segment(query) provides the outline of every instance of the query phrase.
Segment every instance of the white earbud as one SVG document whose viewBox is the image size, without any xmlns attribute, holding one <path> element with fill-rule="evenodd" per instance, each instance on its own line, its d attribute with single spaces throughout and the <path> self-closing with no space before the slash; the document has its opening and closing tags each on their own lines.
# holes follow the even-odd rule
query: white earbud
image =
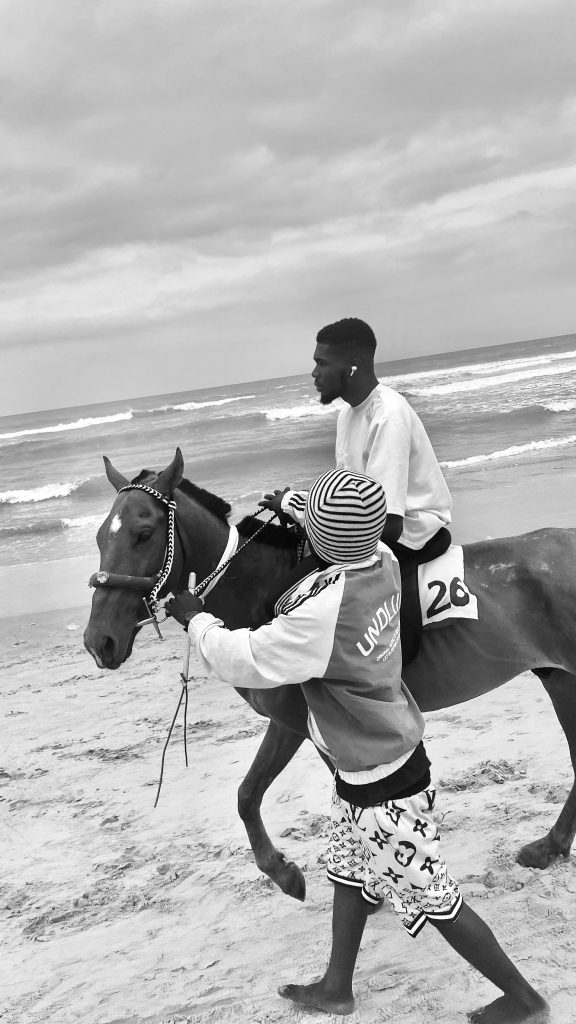
<svg viewBox="0 0 576 1024">
<path fill-rule="evenodd" d="M 357 370 L 357 366 L 353 365 L 352 364 L 350 372 L 350 376 L 352 377 Z"/>
</svg>

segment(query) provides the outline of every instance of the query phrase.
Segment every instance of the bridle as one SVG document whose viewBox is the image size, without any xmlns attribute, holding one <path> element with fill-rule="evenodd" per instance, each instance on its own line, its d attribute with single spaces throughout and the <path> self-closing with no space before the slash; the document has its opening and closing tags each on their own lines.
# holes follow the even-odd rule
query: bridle
<svg viewBox="0 0 576 1024">
<path fill-rule="evenodd" d="M 173 568 L 176 535 L 185 554 L 184 546 L 176 518 L 176 501 L 145 483 L 133 483 L 120 488 L 118 493 L 134 490 L 144 491 L 166 507 L 168 513 L 167 538 L 163 564 L 158 573 L 148 576 L 138 576 L 127 574 L 118 574 L 102 569 L 91 576 L 88 585 L 93 588 L 105 587 L 126 589 L 141 593 L 147 614 L 146 618 L 137 622 L 137 627 L 149 624 L 153 625 L 159 638 L 163 639 L 159 626 L 166 619 L 158 620 L 159 602 L 159 595 L 168 580 Z M 236 527 L 229 524 L 229 537 L 223 553 L 215 569 L 191 591 L 195 595 L 207 595 L 217 583 L 234 557 L 241 551 L 276 517 L 275 513 L 239 547 L 239 535 Z M 257 516 L 268 510 L 261 507 L 253 516 Z"/>
<path fill-rule="evenodd" d="M 163 639 L 159 626 L 158 613 L 158 595 L 168 578 L 172 570 L 174 559 L 176 524 L 175 514 L 177 505 L 174 500 L 146 484 L 129 484 L 119 489 L 118 493 L 134 490 L 140 490 L 150 495 L 165 506 L 168 512 L 167 540 L 163 564 L 159 572 L 150 576 L 139 576 L 113 573 L 107 570 L 100 570 L 90 577 L 89 586 L 93 588 L 105 587 L 126 589 L 141 593 L 147 614 L 146 618 L 138 622 L 138 627 L 149 623 L 153 625 L 159 638 Z"/>
</svg>

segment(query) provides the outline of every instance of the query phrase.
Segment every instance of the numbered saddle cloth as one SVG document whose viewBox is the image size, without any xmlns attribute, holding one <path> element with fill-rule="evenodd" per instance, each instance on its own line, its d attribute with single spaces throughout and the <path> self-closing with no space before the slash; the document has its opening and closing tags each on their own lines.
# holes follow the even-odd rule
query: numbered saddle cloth
<svg viewBox="0 0 576 1024">
<path fill-rule="evenodd" d="M 445 553 L 433 560 L 418 566 L 418 584 L 422 622 L 423 627 L 433 627 L 439 625 L 446 625 L 454 619 L 478 619 L 478 611 L 477 598 L 469 591 L 464 578 L 464 562 L 462 545 L 451 545 Z"/>
</svg>

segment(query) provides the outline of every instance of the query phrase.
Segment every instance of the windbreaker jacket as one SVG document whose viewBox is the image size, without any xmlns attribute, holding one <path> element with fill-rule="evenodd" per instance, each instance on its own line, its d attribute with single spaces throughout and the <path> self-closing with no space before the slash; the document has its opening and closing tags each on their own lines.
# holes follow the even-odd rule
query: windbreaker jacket
<svg viewBox="0 0 576 1024">
<path fill-rule="evenodd" d="M 336 767 L 349 773 L 391 763 L 417 746 L 423 735 L 425 721 L 401 678 L 401 656 L 399 619 L 400 581 L 398 562 L 388 548 L 380 544 L 378 554 L 366 562 L 334 566 L 312 572 L 280 597 L 272 621 L 253 631 L 247 629 L 227 630 L 217 618 L 205 612 L 194 617 L 189 627 L 196 639 L 199 654 L 207 671 L 235 687 L 272 688 L 287 684 L 301 685 L 315 723 Z"/>
</svg>

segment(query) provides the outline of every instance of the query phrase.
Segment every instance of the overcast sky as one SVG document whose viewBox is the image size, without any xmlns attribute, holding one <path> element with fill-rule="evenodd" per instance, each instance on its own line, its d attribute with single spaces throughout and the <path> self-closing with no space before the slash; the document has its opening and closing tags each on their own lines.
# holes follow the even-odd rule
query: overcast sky
<svg viewBox="0 0 576 1024">
<path fill-rule="evenodd" d="M 325 323 L 350 314 L 366 318 L 378 333 L 380 360 L 576 332 L 576 122 L 575 73 L 576 5 L 570 0 L 289 0 L 0 0 L 0 346 L 0 412 L 9 413 L 198 387 L 310 370 L 315 334 Z"/>
</svg>

